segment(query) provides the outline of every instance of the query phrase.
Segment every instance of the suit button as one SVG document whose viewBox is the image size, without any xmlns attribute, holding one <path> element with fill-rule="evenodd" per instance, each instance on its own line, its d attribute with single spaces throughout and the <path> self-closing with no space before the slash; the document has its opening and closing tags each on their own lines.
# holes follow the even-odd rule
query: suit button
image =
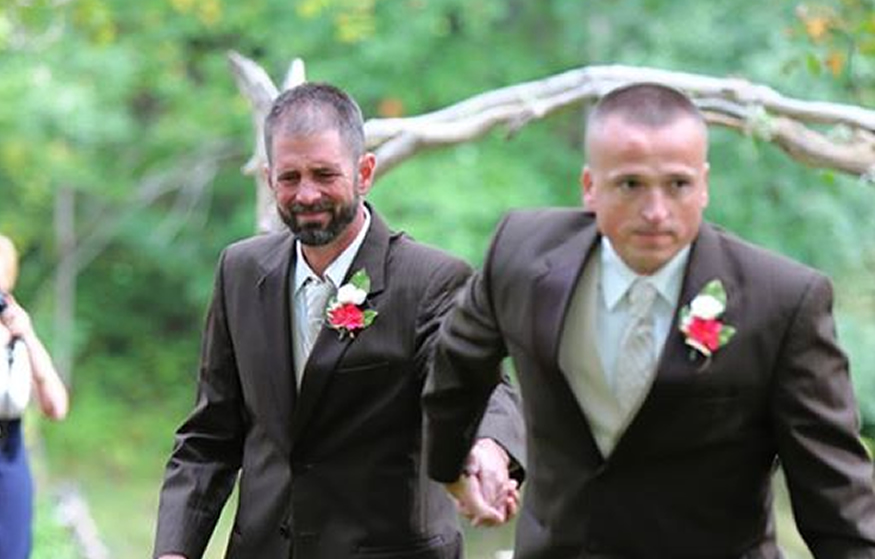
<svg viewBox="0 0 875 559">
<path fill-rule="evenodd" d="M 289 528 L 288 524 L 285 523 L 280 526 L 279 531 L 280 534 L 283 538 L 288 539 L 290 538 L 291 532 L 290 528 Z"/>
</svg>

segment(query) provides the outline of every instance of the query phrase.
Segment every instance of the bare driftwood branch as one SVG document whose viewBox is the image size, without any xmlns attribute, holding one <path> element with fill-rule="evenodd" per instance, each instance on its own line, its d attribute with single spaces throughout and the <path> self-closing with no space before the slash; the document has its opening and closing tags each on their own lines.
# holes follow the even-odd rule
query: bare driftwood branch
<svg viewBox="0 0 875 559">
<path fill-rule="evenodd" d="M 377 155 L 378 173 L 384 174 L 422 151 L 474 140 L 500 128 L 512 134 L 531 121 L 544 118 L 564 108 L 591 103 L 615 87 L 632 82 L 649 81 L 661 83 L 683 90 L 701 107 L 710 124 L 729 128 L 775 144 L 795 160 L 812 167 L 839 171 L 875 182 L 875 111 L 858 106 L 790 98 L 769 87 L 738 78 L 721 78 L 649 68 L 614 65 L 583 67 L 545 78 L 488 91 L 434 112 L 403 118 L 370 119 L 365 124 L 367 144 Z M 256 150 L 245 171 L 251 174 L 264 164 L 263 121 L 270 101 L 279 93 L 264 70 L 254 62 L 232 51 L 229 57 L 239 88 L 253 106 L 256 135 Z M 256 172 L 258 181 L 258 221 L 260 230 L 269 230 L 278 225 L 266 185 Z M 283 85 L 284 89 L 304 81 L 303 61 L 295 60 Z"/>
<path fill-rule="evenodd" d="M 108 559 L 110 554 L 108 549 L 101 539 L 95 522 L 92 516 L 87 502 L 75 485 L 70 484 L 63 487 L 59 493 L 56 513 L 58 522 L 69 529 L 83 559 Z"/>
<path fill-rule="evenodd" d="M 231 50 L 228 54 L 230 65 L 238 87 L 250 103 L 252 110 L 255 135 L 253 155 L 243 167 L 244 174 L 254 176 L 256 183 L 256 208 L 257 230 L 261 232 L 275 230 L 280 226 L 279 218 L 273 207 L 273 200 L 266 180 L 262 173 L 267 161 L 264 139 L 264 121 L 275 98 L 279 95 L 279 91 L 265 71 L 255 62 Z M 304 64 L 302 60 L 296 59 L 291 63 L 283 84 L 283 91 L 306 81 Z"/>
<path fill-rule="evenodd" d="M 480 94 L 440 111 L 407 118 L 369 120 L 366 124 L 369 146 L 376 150 L 382 174 L 424 149 L 473 140 L 502 125 L 512 131 L 531 120 L 543 118 L 568 106 L 594 102 L 607 91 L 621 85 L 637 81 L 659 82 L 686 91 L 703 109 L 710 124 L 729 127 L 774 143 L 799 162 L 814 167 L 831 169 L 871 179 L 875 169 L 875 111 L 855 106 L 788 98 L 768 87 L 735 78 L 718 78 L 654 69 L 623 66 L 594 66 L 570 71 L 549 78 L 524 83 Z M 812 125 L 831 126 L 834 130 L 825 132 L 814 129 Z"/>
</svg>

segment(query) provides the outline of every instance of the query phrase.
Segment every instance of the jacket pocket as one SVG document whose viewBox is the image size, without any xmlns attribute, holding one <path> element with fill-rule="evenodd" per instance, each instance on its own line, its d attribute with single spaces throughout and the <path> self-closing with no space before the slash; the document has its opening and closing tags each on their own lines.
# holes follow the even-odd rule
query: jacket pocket
<svg viewBox="0 0 875 559">
<path fill-rule="evenodd" d="M 345 366 L 338 367 L 335 371 L 335 375 L 356 375 L 379 374 L 386 374 L 391 371 L 390 363 L 387 361 L 381 361 L 376 363 L 371 363 L 359 365 Z"/>
</svg>

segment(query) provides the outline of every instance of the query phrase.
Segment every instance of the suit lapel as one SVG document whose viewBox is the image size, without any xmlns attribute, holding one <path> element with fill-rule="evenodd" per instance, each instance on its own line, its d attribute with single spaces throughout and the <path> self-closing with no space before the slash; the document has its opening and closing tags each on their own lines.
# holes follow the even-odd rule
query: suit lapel
<svg viewBox="0 0 875 559">
<path fill-rule="evenodd" d="M 276 250 L 269 252 L 260 262 L 262 274 L 257 283 L 259 313 L 263 318 L 263 346 L 266 350 L 265 367 L 269 382 L 267 398 L 271 399 L 274 405 L 264 407 L 275 415 L 275 420 L 266 422 L 275 440 L 285 449 L 289 449 L 288 432 L 291 425 L 292 411 L 295 407 L 296 392 L 294 380 L 291 334 L 291 315 L 290 310 L 289 275 L 294 263 L 293 235 L 289 235 L 278 246 Z"/>
<path fill-rule="evenodd" d="M 689 304 L 711 280 L 718 279 L 722 282 L 727 292 L 727 307 L 722 319 L 729 323 L 733 322 L 732 317 L 739 301 L 737 286 L 726 261 L 723 257 L 718 235 L 712 226 L 704 222 L 697 238 L 692 246 L 678 302 L 660 359 L 657 371 L 657 381 L 672 381 L 696 373 L 703 364 L 703 357 L 696 352 L 691 359 L 691 347 L 686 344 L 684 337 L 679 328 L 680 309 Z"/>
<path fill-rule="evenodd" d="M 597 237 L 596 228 L 593 224 L 573 234 L 565 242 L 546 254 L 533 284 L 533 290 L 528 300 L 535 301 L 532 337 L 535 343 L 535 350 L 542 363 L 550 369 L 558 369 L 558 348 L 561 337 L 562 328 L 574 289 L 582 272 L 585 261 L 594 248 Z"/>
<path fill-rule="evenodd" d="M 592 253 L 598 239 L 596 225 L 592 223 L 571 234 L 565 242 L 546 254 L 540 265 L 541 269 L 533 284 L 533 290 L 528 300 L 535 301 L 532 337 L 535 353 L 541 363 L 541 369 L 545 375 L 551 374 L 556 376 L 558 381 L 564 382 L 574 401 L 580 405 L 566 372 L 561 370 L 559 363 L 559 345 L 561 341 L 563 328 L 574 291 L 581 277 L 587 260 Z M 579 407 L 581 421 L 586 425 L 585 440 L 581 442 L 590 449 L 590 454 L 604 460 L 595 439 L 590 423 L 583 408 Z M 593 359 L 600 361 L 599 355 L 594 355 Z"/>
<path fill-rule="evenodd" d="M 292 421 L 291 438 L 292 448 L 313 415 L 322 394 L 345 352 L 355 339 L 347 335 L 341 338 L 337 332 L 329 328 L 323 327 L 314 345 L 305 368 L 299 396 Z M 385 285 L 385 268 L 390 236 L 390 232 L 386 224 L 370 206 L 371 218 L 370 228 L 361 247 L 344 279 L 344 284 L 358 269 L 365 269 L 371 281 L 371 288 L 365 303 L 375 308 Z"/>
</svg>

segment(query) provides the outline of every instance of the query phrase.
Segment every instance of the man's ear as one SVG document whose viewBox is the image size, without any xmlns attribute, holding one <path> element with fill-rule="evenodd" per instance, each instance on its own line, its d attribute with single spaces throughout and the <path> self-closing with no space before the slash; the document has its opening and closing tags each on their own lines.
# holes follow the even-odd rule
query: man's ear
<svg viewBox="0 0 875 559">
<path fill-rule="evenodd" d="M 261 171 L 263 180 L 267 183 L 268 187 L 273 191 L 273 183 L 271 174 L 271 170 L 269 165 L 266 164 L 262 166 Z"/>
<path fill-rule="evenodd" d="M 364 195 L 368 193 L 372 186 L 375 175 L 376 165 L 376 156 L 372 153 L 366 152 L 359 158 L 357 171 L 358 175 L 358 190 L 359 194 Z"/>
<path fill-rule="evenodd" d="M 580 177 L 581 197 L 585 207 L 592 210 L 595 204 L 594 187 L 592 172 L 588 165 L 583 167 Z"/>
<path fill-rule="evenodd" d="M 707 162 L 705 162 L 704 167 L 703 177 L 704 187 L 704 191 L 702 194 L 702 207 L 703 209 L 707 207 L 709 202 L 710 192 L 709 174 L 710 170 L 710 164 Z"/>
</svg>

